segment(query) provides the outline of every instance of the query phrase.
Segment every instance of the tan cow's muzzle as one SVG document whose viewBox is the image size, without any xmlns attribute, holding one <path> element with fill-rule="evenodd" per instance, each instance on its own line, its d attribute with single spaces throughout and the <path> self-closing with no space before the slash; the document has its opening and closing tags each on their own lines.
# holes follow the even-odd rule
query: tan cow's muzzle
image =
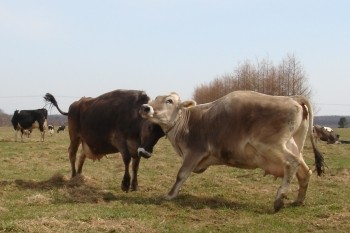
<svg viewBox="0 0 350 233">
<path fill-rule="evenodd" d="M 139 112 L 143 118 L 149 118 L 153 117 L 154 113 L 153 107 L 148 104 L 143 104 L 140 109 Z"/>
</svg>

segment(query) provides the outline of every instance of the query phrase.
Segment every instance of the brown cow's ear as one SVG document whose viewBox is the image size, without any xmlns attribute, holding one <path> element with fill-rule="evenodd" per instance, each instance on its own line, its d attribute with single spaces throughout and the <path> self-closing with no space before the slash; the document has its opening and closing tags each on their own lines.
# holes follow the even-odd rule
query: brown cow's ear
<svg viewBox="0 0 350 233">
<path fill-rule="evenodd" d="M 180 105 L 181 108 L 188 108 L 196 106 L 198 104 L 193 100 L 189 100 L 182 102 Z"/>
</svg>

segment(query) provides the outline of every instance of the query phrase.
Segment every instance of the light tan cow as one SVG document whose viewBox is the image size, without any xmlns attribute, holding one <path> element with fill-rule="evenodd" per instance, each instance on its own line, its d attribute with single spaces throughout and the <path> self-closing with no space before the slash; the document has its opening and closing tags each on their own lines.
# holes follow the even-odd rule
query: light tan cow
<svg viewBox="0 0 350 233">
<path fill-rule="evenodd" d="M 283 201 L 295 175 L 299 183 L 299 192 L 295 204 L 300 205 L 304 203 L 309 180 L 312 172 L 304 161 L 302 154 L 303 148 L 307 135 L 311 141 L 314 152 L 318 176 L 324 171 L 324 163 L 322 154 L 318 151 L 312 135 L 313 115 L 311 104 L 304 96 L 287 97 L 266 95 L 250 91 L 235 91 L 211 103 L 198 105 L 192 100 L 181 102 L 179 95 L 175 93 L 158 97 L 154 100 L 142 106 L 140 112 L 143 117 L 161 126 L 178 154 L 183 158 L 183 163 L 179 171 L 174 185 L 166 197 L 169 200 L 176 197 L 181 187 L 192 172 L 199 173 L 203 172 L 211 165 L 226 165 L 234 167 L 249 169 L 261 168 L 268 174 L 282 178 L 282 183 L 277 192 L 274 204 L 275 211 L 280 210 L 284 205 Z"/>
</svg>

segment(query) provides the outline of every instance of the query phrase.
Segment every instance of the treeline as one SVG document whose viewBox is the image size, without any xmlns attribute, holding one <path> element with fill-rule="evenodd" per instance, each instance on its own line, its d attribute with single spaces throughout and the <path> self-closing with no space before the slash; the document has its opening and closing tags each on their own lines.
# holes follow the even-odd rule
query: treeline
<svg viewBox="0 0 350 233">
<path fill-rule="evenodd" d="M 11 125 L 11 118 L 12 116 L 6 114 L 6 112 L 5 114 L 1 108 L 0 110 L 0 126 L 7 126 Z"/>
<path fill-rule="evenodd" d="M 310 97 L 311 91 L 307 84 L 307 78 L 303 67 L 300 62 L 296 59 L 294 55 L 287 55 L 278 65 L 274 65 L 269 59 L 265 59 L 258 61 L 254 64 L 248 60 L 238 66 L 232 73 L 226 74 L 216 78 L 208 84 L 202 84 L 195 88 L 193 97 L 197 102 L 199 104 L 213 101 L 233 91 L 240 90 L 250 90 L 272 95 L 280 95 L 284 96 L 297 95 L 304 95 Z"/>
</svg>

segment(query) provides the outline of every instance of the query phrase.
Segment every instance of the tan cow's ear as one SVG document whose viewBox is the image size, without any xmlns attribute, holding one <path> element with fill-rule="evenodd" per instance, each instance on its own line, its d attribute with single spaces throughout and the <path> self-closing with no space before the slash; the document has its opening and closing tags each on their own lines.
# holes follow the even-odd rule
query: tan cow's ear
<svg viewBox="0 0 350 233">
<path fill-rule="evenodd" d="M 193 100 L 189 100 L 182 102 L 180 105 L 181 108 L 188 108 L 196 106 L 198 104 Z"/>
</svg>

